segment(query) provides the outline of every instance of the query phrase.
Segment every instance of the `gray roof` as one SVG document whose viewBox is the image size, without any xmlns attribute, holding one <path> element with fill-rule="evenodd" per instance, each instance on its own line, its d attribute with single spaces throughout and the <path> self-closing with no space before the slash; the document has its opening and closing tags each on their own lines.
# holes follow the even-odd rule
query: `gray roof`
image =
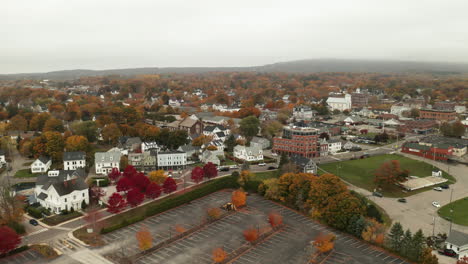
<svg viewBox="0 0 468 264">
<path fill-rule="evenodd" d="M 49 162 L 50 160 L 51 159 L 44 156 L 41 156 L 37 159 L 40 161 L 45 164 Z"/>
<path fill-rule="evenodd" d="M 55 182 L 53 185 L 54 188 L 60 196 L 66 195 L 76 190 L 83 190 L 88 189 L 88 185 L 86 184 L 82 178 L 75 178 L 77 179 L 72 179 L 67 181 L 59 182 Z"/>
<path fill-rule="evenodd" d="M 37 196 L 38 199 L 45 200 L 48 196 L 48 195 L 42 192 Z"/>
<path fill-rule="evenodd" d="M 311 162 L 314 162 L 310 159 L 299 155 L 294 155 L 290 157 L 290 161 L 297 165 L 298 166 L 303 168 Z"/>
<path fill-rule="evenodd" d="M 112 151 L 110 152 L 96 152 L 95 155 L 95 162 L 120 162 L 121 153 L 117 151 Z"/>
<path fill-rule="evenodd" d="M 84 169 L 83 168 L 79 168 L 76 170 L 61 170 L 59 171 L 59 175 L 54 177 L 49 177 L 48 174 L 42 174 L 38 176 L 36 181 L 36 185 L 44 185 L 44 186 L 48 185 L 47 188 L 51 184 L 55 182 L 62 182 L 66 180 L 67 176 L 72 177 L 76 176 L 76 177 L 85 179 L 87 175 Z"/>
<path fill-rule="evenodd" d="M 63 155 L 63 161 L 74 160 L 82 160 L 86 158 L 86 156 L 85 152 L 79 151 L 75 152 L 64 152 Z"/>
<path fill-rule="evenodd" d="M 251 140 L 251 142 L 257 143 L 261 143 L 266 141 L 270 141 L 269 140 L 265 138 L 257 137 L 254 136 Z"/>
<path fill-rule="evenodd" d="M 184 152 L 197 151 L 201 148 L 198 146 L 194 146 L 190 144 L 185 144 L 187 145 L 180 146 L 179 149 Z"/>
<path fill-rule="evenodd" d="M 457 246 L 463 246 L 468 245 L 468 234 L 460 232 L 456 230 L 452 230 L 449 235 L 446 241 L 447 242 Z"/>
<path fill-rule="evenodd" d="M 2 149 L 0 149 L 0 155 L 5 155 L 5 151 Z"/>
</svg>

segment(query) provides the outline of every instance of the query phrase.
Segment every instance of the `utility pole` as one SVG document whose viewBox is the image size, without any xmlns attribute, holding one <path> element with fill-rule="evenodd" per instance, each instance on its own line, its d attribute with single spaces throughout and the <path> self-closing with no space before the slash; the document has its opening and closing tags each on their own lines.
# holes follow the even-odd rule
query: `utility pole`
<svg viewBox="0 0 468 264">
<path fill-rule="evenodd" d="M 451 189 L 450 202 L 451 206 L 450 211 L 450 220 L 449 235 L 450 235 L 452 229 L 453 217 L 453 205 L 451 204 L 452 202 L 453 193 L 454 189 L 453 188 Z"/>
</svg>

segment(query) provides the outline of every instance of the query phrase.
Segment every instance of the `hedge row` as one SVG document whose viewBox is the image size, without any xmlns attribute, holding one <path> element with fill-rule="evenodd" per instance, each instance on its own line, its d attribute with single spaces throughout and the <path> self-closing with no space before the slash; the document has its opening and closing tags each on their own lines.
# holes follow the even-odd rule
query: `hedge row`
<svg viewBox="0 0 468 264">
<path fill-rule="evenodd" d="M 31 216 L 37 219 L 39 219 L 43 217 L 42 213 L 47 214 L 45 215 L 50 215 L 50 214 L 45 208 L 41 207 L 38 207 L 30 206 L 26 208 L 27 213 Z"/>
<path fill-rule="evenodd" d="M 9 252 L 4 254 L 0 254 L 0 258 L 2 258 L 14 255 L 15 254 L 25 251 L 29 249 L 29 246 L 25 245 L 20 247 L 19 247 Z"/>
<path fill-rule="evenodd" d="M 223 189 L 230 188 L 238 188 L 237 177 L 229 176 L 218 179 L 205 183 L 193 190 L 183 194 L 170 197 L 163 199 L 159 202 L 154 204 L 148 204 L 144 214 L 137 215 L 123 220 L 120 223 L 101 229 L 101 233 L 105 234 L 113 231 L 127 226 L 143 220 L 148 217 L 158 214 L 202 197 Z M 133 213 L 130 211 L 126 213 Z M 122 217 L 121 215 L 118 217 Z"/>
</svg>

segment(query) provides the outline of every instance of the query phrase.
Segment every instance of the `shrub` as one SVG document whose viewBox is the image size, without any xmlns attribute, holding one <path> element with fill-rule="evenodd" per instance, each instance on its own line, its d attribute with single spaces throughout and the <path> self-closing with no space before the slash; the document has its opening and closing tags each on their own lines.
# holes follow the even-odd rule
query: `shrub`
<svg viewBox="0 0 468 264">
<path fill-rule="evenodd" d="M 25 232 L 25 227 L 21 224 L 17 222 L 10 222 L 6 225 L 8 226 L 14 230 L 17 234 L 24 234 Z"/>
</svg>

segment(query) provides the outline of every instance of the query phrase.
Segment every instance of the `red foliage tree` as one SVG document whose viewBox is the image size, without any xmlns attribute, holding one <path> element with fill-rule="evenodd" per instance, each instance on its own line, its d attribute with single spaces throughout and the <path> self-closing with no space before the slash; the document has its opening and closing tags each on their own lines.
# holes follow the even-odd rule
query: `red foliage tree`
<svg viewBox="0 0 468 264">
<path fill-rule="evenodd" d="M 124 177 L 128 177 L 131 178 L 137 174 L 137 171 L 133 166 L 129 165 L 124 169 L 123 175 Z"/>
<path fill-rule="evenodd" d="M 9 252 L 14 249 L 21 243 L 21 239 L 20 237 L 14 230 L 7 226 L 1 226 L 0 229 L 0 238 L 1 236 L 0 243 L 0 254 L 4 254 Z"/>
<path fill-rule="evenodd" d="M 468 256 L 466 256 L 462 257 L 462 258 L 458 260 L 456 264 L 468 264 Z"/>
<path fill-rule="evenodd" d="M 204 176 L 204 170 L 200 167 L 196 167 L 192 170 L 191 174 L 191 178 L 194 182 L 198 184 L 198 183 L 202 181 Z"/>
<path fill-rule="evenodd" d="M 142 203 L 144 199 L 144 195 L 140 190 L 136 188 L 132 188 L 127 194 L 127 203 L 133 207 L 137 206 Z"/>
<path fill-rule="evenodd" d="M 121 175 L 120 171 L 116 168 L 112 168 L 111 172 L 109 172 L 108 177 L 112 182 L 116 182 L 119 178 Z"/>
<path fill-rule="evenodd" d="M 115 214 L 120 212 L 128 205 L 123 197 L 123 196 L 116 192 L 109 197 L 107 211 Z"/>
<path fill-rule="evenodd" d="M 116 188 L 118 190 L 116 191 L 122 192 L 122 191 L 126 192 L 130 190 L 133 186 L 133 184 L 132 180 L 128 177 L 123 177 L 118 180 Z"/>
<path fill-rule="evenodd" d="M 403 170 L 400 168 L 400 164 L 398 160 L 391 160 L 393 161 L 383 163 L 376 171 L 375 174 L 375 179 L 374 181 L 380 186 L 385 187 L 392 186 L 397 183 L 404 181 L 405 181 L 409 173 L 407 170 Z"/>
<path fill-rule="evenodd" d="M 254 228 L 250 228 L 246 230 L 244 230 L 243 234 L 245 239 L 249 242 L 252 243 L 258 239 L 258 230 Z"/>
<path fill-rule="evenodd" d="M 170 177 L 169 177 L 164 181 L 163 186 L 164 193 L 170 193 L 174 192 L 177 188 L 177 185 L 174 179 Z"/>
<path fill-rule="evenodd" d="M 218 175 L 218 171 L 217 170 L 216 165 L 210 162 L 209 162 L 203 166 L 204 176 L 210 179 L 211 178 L 216 177 Z"/>
<path fill-rule="evenodd" d="M 90 190 L 90 194 L 92 199 L 95 200 L 99 201 L 98 200 L 105 195 L 105 191 L 100 187 L 96 186 L 93 186 Z"/>
<path fill-rule="evenodd" d="M 149 178 L 143 174 L 144 173 L 139 172 L 132 178 L 133 184 L 134 187 L 138 188 L 141 192 L 145 192 L 146 189 L 150 182 Z"/>
<path fill-rule="evenodd" d="M 151 182 L 146 189 L 146 193 L 145 193 L 148 198 L 150 198 L 154 199 L 160 196 L 162 191 L 162 189 L 157 183 L 153 182 Z"/>
</svg>

